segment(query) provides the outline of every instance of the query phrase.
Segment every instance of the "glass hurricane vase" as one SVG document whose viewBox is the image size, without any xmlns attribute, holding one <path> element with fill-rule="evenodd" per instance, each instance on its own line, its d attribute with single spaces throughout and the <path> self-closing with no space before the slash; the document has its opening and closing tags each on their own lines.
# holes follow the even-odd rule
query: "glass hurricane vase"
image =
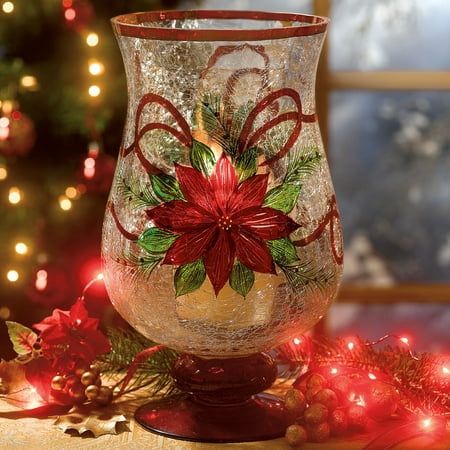
<svg viewBox="0 0 450 450">
<path fill-rule="evenodd" d="M 139 423 L 164 434 L 187 439 L 225 442 L 272 438 L 283 434 L 285 425 L 282 404 L 274 398 L 255 394 L 269 387 L 277 375 L 275 364 L 264 352 L 308 330 L 323 316 L 337 292 L 342 270 L 342 242 L 339 215 L 318 125 L 314 96 L 316 69 L 328 22 L 326 18 L 296 14 L 232 11 L 176 11 L 129 14 L 112 19 L 121 50 L 127 76 L 129 103 L 121 151 L 105 217 L 102 248 L 106 286 L 115 307 L 125 320 L 143 335 L 182 353 L 172 371 L 178 387 L 192 394 L 188 400 L 141 408 L 137 413 Z"/>
</svg>

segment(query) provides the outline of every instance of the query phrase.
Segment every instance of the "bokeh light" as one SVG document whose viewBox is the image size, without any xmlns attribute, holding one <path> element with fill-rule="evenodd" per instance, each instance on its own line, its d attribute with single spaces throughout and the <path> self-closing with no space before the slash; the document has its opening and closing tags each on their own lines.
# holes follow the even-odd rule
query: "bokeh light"
<svg viewBox="0 0 450 450">
<path fill-rule="evenodd" d="M 88 46 L 93 47 L 97 46 L 99 42 L 99 37 L 97 33 L 93 32 L 92 32 L 88 34 L 86 38 L 86 42 Z"/>
<path fill-rule="evenodd" d="M 20 255 L 24 255 L 28 253 L 28 247 L 25 243 L 21 242 L 17 242 L 15 246 L 15 252 Z"/>
<path fill-rule="evenodd" d="M 20 276 L 18 271 L 12 269 L 7 272 L 6 277 L 8 281 L 13 283 L 18 281 Z"/>
</svg>

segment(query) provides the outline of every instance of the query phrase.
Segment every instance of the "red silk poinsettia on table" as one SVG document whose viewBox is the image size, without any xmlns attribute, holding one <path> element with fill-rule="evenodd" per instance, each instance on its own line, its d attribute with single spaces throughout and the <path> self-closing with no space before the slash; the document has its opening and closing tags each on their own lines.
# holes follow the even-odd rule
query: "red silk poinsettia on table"
<svg viewBox="0 0 450 450">
<path fill-rule="evenodd" d="M 176 199 L 161 204 L 147 211 L 147 215 L 158 229 L 171 233 L 174 240 L 166 253 L 162 263 L 177 266 L 198 262 L 198 271 L 206 271 L 217 295 L 230 277 L 235 259 L 250 270 L 261 273 L 276 273 L 274 261 L 266 241 L 286 238 L 300 226 L 282 211 L 263 205 L 266 194 L 269 174 L 254 175 L 239 184 L 239 175 L 224 153 L 217 162 L 211 175 L 207 177 L 194 168 L 176 165 L 176 177 L 185 200 Z M 150 233 L 156 232 L 151 229 Z"/>
<path fill-rule="evenodd" d="M 92 380 L 85 380 L 95 384 L 99 375 L 98 370 L 89 366 L 98 356 L 110 351 L 110 344 L 107 338 L 98 328 L 99 323 L 98 319 L 89 317 L 82 298 L 78 298 L 69 311 L 54 309 L 53 314 L 32 327 L 40 333 L 35 333 L 33 330 L 15 322 L 7 322 L 8 330 L 13 345 L 18 357 L 11 362 L 2 362 L 0 373 L 2 379 L 8 379 L 8 374 L 13 373 L 15 378 L 20 372 L 22 383 L 20 389 L 16 389 L 17 395 L 11 395 L 7 399 L 18 404 L 25 402 L 27 406 L 37 406 L 41 404 L 53 404 L 70 405 L 87 400 L 85 395 L 86 385 L 81 378 L 85 372 L 91 373 Z"/>
</svg>

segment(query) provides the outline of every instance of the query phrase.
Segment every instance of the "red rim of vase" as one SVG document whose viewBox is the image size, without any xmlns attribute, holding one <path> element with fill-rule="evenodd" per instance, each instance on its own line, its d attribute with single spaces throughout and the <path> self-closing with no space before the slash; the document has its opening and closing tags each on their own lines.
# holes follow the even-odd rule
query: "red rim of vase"
<svg viewBox="0 0 450 450">
<path fill-rule="evenodd" d="M 142 12 L 121 15 L 110 19 L 117 34 L 121 36 L 132 37 L 144 39 L 180 41 L 248 41 L 280 39 L 301 36 L 309 36 L 325 32 L 329 21 L 327 17 L 290 13 L 283 13 L 260 11 L 210 10 L 177 11 L 164 11 Z M 282 26 L 276 28 L 244 29 L 246 28 L 236 29 L 227 28 L 219 29 L 191 29 L 167 28 L 156 26 L 142 25 L 146 22 L 157 22 L 169 20 L 190 20 L 193 19 L 221 19 L 225 21 L 232 19 L 263 20 L 281 21 Z"/>
</svg>

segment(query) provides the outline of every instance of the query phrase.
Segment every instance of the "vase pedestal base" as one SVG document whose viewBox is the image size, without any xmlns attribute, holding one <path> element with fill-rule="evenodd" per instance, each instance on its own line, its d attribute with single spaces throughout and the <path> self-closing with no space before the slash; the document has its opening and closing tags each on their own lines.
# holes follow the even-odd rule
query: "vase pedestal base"
<svg viewBox="0 0 450 450">
<path fill-rule="evenodd" d="M 288 425 L 288 416 L 284 408 L 284 403 L 280 398 L 261 392 L 272 385 L 277 375 L 276 363 L 269 356 L 261 353 L 239 358 L 225 359 L 205 359 L 187 354 L 181 354 L 173 366 L 172 373 L 176 386 L 188 395 L 182 399 L 168 399 L 149 403 L 138 408 L 135 414 L 136 421 L 148 430 L 173 438 L 192 441 L 218 443 L 245 442 L 274 439 L 283 436 Z"/>
</svg>

